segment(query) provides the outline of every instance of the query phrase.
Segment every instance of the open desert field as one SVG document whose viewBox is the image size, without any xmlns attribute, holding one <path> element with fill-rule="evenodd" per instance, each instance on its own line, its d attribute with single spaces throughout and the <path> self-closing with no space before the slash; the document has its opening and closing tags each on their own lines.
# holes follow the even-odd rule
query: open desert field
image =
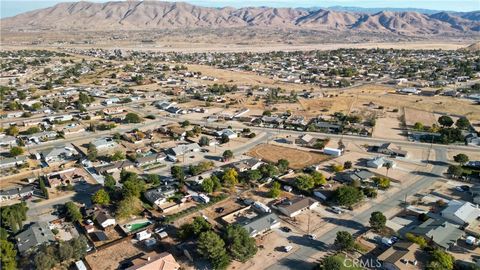
<svg viewBox="0 0 480 270">
<path fill-rule="evenodd" d="M 306 151 L 301 150 L 292 148 L 268 144 L 260 144 L 248 152 L 247 155 L 259 158 L 266 161 L 272 162 L 276 162 L 281 159 L 285 159 L 288 160 L 292 169 L 300 169 L 304 167 L 319 163 L 329 158 L 328 156 L 318 153 Z"/>
</svg>

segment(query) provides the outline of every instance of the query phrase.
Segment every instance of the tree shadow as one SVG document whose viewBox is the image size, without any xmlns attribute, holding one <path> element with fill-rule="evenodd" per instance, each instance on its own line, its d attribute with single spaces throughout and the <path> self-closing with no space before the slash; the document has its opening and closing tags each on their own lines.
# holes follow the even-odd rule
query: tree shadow
<svg viewBox="0 0 480 270">
<path fill-rule="evenodd" d="M 412 171 L 412 174 L 421 176 L 432 177 L 441 177 L 443 176 L 430 172 L 416 171 Z"/>
<path fill-rule="evenodd" d="M 340 219 L 332 217 L 324 217 L 323 220 L 329 223 L 331 223 L 337 225 L 342 226 L 360 231 L 366 229 L 364 225 L 356 221 L 352 220 Z"/>
<path fill-rule="evenodd" d="M 279 264 L 290 269 L 300 269 L 298 270 L 314 269 L 317 265 L 317 264 L 313 262 L 309 262 L 305 260 L 295 259 L 288 258 L 284 258 L 279 261 Z"/>
</svg>

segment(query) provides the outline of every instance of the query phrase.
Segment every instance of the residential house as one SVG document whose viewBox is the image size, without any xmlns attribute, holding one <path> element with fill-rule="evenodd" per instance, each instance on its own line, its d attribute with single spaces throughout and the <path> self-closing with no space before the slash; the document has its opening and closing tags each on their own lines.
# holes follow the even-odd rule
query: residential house
<svg viewBox="0 0 480 270">
<path fill-rule="evenodd" d="M 297 142 L 299 143 L 297 144 L 306 145 L 310 145 L 315 142 L 314 137 L 308 134 L 305 134 L 300 136 Z"/>
<path fill-rule="evenodd" d="M 103 137 L 105 138 L 100 138 L 96 139 L 91 142 L 95 147 L 98 150 L 96 151 L 100 151 L 116 147 L 118 145 L 113 138 L 107 137 Z"/>
<path fill-rule="evenodd" d="M 469 202 L 459 201 L 455 200 L 451 200 L 448 204 L 447 208 L 446 208 L 441 212 L 441 216 L 447 220 L 455 224 L 461 225 L 465 225 L 471 223 L 480 217 L 480 209 L 476 206 Z"/>
<path fill-rule="evenodd" d="M 379 156 L 377 156 L 367 161 L 367 167 L 378 169 L 382 167 L 387 166 L 386 164 L 390 164 L 391 168 L 394 168 L 396 165 L 396 163 L 391 160 L 389 160 Z"/>
<path fill-rule="evenodd" d="M 384 270 L 412 270 L 423 269 L 423 266 L 418 262 L 423 260 L 421 259 L 426 257 L 426 255 L 417 244 L 411 242 L 403 241 L 399 241 L 390 247 L 377 257 L 381 263 Z"/>
<path fill-rule="evenodd" d="M 367 170 L 353 170 L 355 171 L 351 171 L 339 173 L 335 176 L 335 180 L 337 180 L 341 182 L 350 183 L 354 181 L 358 181 L 365 182 L 371 180 L 371 178 L 375 176 L 374 175 L 373 173 Z"/>
<path fill-rule="evenodd" d="M 248 232 L 251 237 L 255 237 L 259 235 L 264 233 L 269 230 L 280 227 L 280 219 L 277 215 L 273 213 L 268 213 L 270 214 L 263 215 L 258 217 L 251 220 L 246 221 L 242 226 Z"/>
<path fill-rule="evenodd" d="M 28 186 L 12 188 L 5 190 L 0 190 L 0 201 L 5 201 L 19 198 L 23 198 L 28 197 L 33 195 L 34 191 L 34 186 L 30 185 Z"/>
<path fill-rule="evenodd" d="M 160 205 L 166 203 L 168 198 L 173 196 L 175 193 L 177 189 L 173 186 L 169 185 L 164 185 L 166 186 L 159 186 L 155 188 L 147 190 L 144 194 L 146 199 L 151 203 L 160 207 Z"/>
<path fill-rule="evenodd" d="M 342 130 L 342 126 L 338 124 L 333 124 L 328 122 L 320 121 L 316 121 L 314 124 L 316 128 L 320 130 L 321 131 L 329 133 L 338 133 Z"/>
<path fill-rule="evenodd" d="M 17 141 L 16 137 L 3 134 L 0 134 L 0 147 L 10 147 L 15 146 L 17 145 Z"/>
<path fill-rule="evenodd" d="M 20 157 L 15 157 L 0 159 L 0 169 L 6 169 L 18 166 L 20 166 L 26 163 L 27 159 L 27 157 L 25 156 L 18 156 Z"/>
<path fill-rule="evenodd" d="M 54 242 L 55 238 L 52 232 L 49 227 L 48 223 L 44 222 L 35 222 L 24 231 L 16 235 L 15 238 L 17 241 L 17 247 L 20 253 L 25 253 L 25 252 L 38 246 L 45 243 Z"/>
<path fill-rule="evenodd" d="M 174 156 L 178 156 L 194 152 L 199 152 L 201 148 L 200 147 L 197 143 L 190 143 L 192 144 L 187 144 L 179 145 L 175 147 L 168 149 L 168 154 L 170 154 Z"/>
<path fill-rule="evenodd" d="M 418 89 L 413 87 L 406 87 L 408 88 L 404 88 L 397 90 L 397 93 L 409 95 L 415 94 L 415 95 L 420 93 L 422 92 Z"/>
<path fill-rule="evenodd" d="M 230 139 L 237 138 L 237 133 L 230 129 L 222 129 L 224 130 L 216 131 L 215 134 L 218 137 L 223 137 L 225 136 L 229 138 Z"/>
<path fill-rule="evenodd" d="M 292 199 L 287 199 L 280 203 L 281 204 L 276 205 L 276 209 L 282 213 L 283 214 L 289 217 L 294 217 L 298 215 L 304 210 L 308 209 L 312 209 L 318 206 L 319 202 L 315 200 L 308 197 L 296 197 Z"/>
<path fill-rule="evenodd" d="M 106 228 L 109 226 L 112 226 L 116 225 L 116 220 L 108 213 L 104 211 L 98 211 L 95 216 L 95 220 L 101 227 L 105 229 Z"/>
<path fill-rule="evenodd" d="M 265 163 L 260 160 L 261 159 L 253 158 L 248 158 L 250 159 L 245 159 L 228 165 L 235 169 L 239 172 L 242 172 L 250 170 L 256 170 L 263 164 Z"/>
<path fill-rule="evenodd" d="M 106 173 L 111 174 L 115 172 L 120 171 L 124 169 L 130 169 L 134 167 L 134 163 L 129 160 L 120 160 L 122 161 L 118 161 L 108 164 L 99 166 L 94 169 L 98 172 L 97 173 L 102 175 Z"/>
<path fill-rule="evenodd" d="M 138 167 L 154 164 L 165 160 L 166 156 L 164 153 L 152 153 L 154 154 L 146 155 L 148 156 L 138 157 L 135 161 L 135 166 Z"/>
<path fill-rule="evenodd" d="M 44 132 L 33 133 L 35 134 L 23 135 L 18 136 L 28 144 L 32 143 L 36 143 L 37 144 L 41 142 L 46 141 L 57 138 L 58 134 L 56 131 L 42 131 Z"/>
<path fill-rule="evenodd" d="M 399 147 L 392 143 L 387 143 L 383 144 L 377 148 L 377 152 L 392 156 L 399 157 L 407 157 L 408 153 L 409 152 L 400 149 Z"/>
<path fill-rule="evenodd" d="M 64 147 L 54 148 L 49 150 L 45 150 L 40 153 L 40 154 L 44 161 L 48 164 L 59 162 L 63 163 L 74 159 L 78 157 L 78 151 L 74 148 L 72 144 L 65 144 L 65 146 Z"/>
<path fill-rule="evenodd" d="M 460 230 L 458 225 L 449 222 L 443 219 L 430 218 L 411 231 L 412 234 L 422 236 L 437 246 L 447 250 L 456 245 L 457 241 L 464 235 L 464 231 Z"/>
<path fill-rule="evenodd" d="M 163 252 L 158 254 L 155 252 L 150 252 L 141 256 L 137 256 L 131 261 L 131 265 L 125 270 L 176 270 L 180 269 L 180 265 L 176 261 L 172 254 L 167 252 Z"/>
</svg>

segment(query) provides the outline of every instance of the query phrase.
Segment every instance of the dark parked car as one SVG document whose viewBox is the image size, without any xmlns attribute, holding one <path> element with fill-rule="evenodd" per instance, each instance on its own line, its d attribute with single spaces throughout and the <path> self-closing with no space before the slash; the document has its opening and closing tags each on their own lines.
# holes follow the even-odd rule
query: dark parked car
<svg viewBox="0 0 480 270">
<path fill-rule="evenodd" d="M 217 207 L 215 211 L 218 213 L 223 213 L 225 209 L 223 207 L 219 207 L 218 209 Z"/>
<path fill-rule="evenodd" d="M 281 229 L 283 232 L 287 232 L 287 233 L 292 231 L 290 228 L 285 226 L 286 227 L 282 227 Z"/>
</svg>

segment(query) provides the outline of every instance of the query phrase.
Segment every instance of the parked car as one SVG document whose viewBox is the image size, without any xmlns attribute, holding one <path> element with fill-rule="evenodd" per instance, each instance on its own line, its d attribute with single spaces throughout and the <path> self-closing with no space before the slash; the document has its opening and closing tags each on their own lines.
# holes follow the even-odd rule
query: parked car
<svg viewBox="0 0 480 270">
<path fill-rule="evenodd" d="M 284 252 L 288 252 L 294 248 L 291 246 L 283 246 L 283 250 Z"/>
<path fill-rule="evenodd" d="M 219 207 L 218 209 L 217 207 L 215 211 L 218 213 L 223 213 L 225 209 L 223 207 Z"/>
<path fill-rule="evenodd" d="M 329 208 L 330 211 L 337 214 L 341 214 L 343 213 L 343 209 L 339 208 L 341 207 L 334 206 L 334 207 Z"/>
<path fill-rule="evenodd" d="M 284 189 L 285 191 L 290 192 L 294 189 L 290 186 L 286 185 L 285 184 Z"/>
<path fill-rule="evenodd" d="M 283 226 L 285 227 L 281 227 L 281 230 L 285 232 L 287 232 L 287 233 L 292 231 L 289 227 Z"/>
<path fill-rule="evenodd" d="M 93 225 L 94 224 L 92 220 L 91 219 L 87 219 L 86 222 L 87 225 Z"/>
<path fill-rule="evenodd" d="M 159 233 L 165 230 L 165 227 L 158 227 L 156 228 L 155 228 L 154 232 L 158 234 Z"/>
<path fill-rule="evenodd" d="M 306 237 L 310 239 L 314 240 L 318 237 L 314 234 L 307 234 Z"/>
</svg>

